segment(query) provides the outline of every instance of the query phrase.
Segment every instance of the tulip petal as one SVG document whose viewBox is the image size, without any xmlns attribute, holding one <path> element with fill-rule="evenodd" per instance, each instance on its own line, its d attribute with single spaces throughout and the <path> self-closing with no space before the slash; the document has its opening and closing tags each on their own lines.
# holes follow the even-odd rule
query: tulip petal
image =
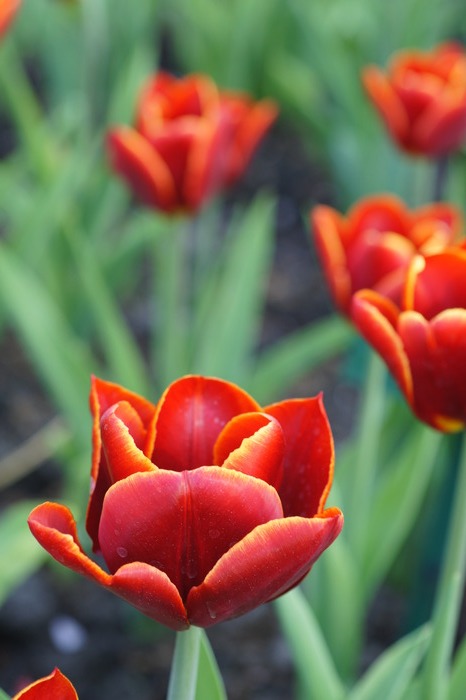
<svg viewBox="0 0 466 700">
<path fill-rule="evenodd" d="M 143 445 L 147 440 L 147 429 L 155 412 L 155 405 L 133 392 L 127 390 L 117 384 L 105 381 L 96 377 L 91 377 L 90 406 L 93 418 L 92 440 L 93 448 L 92 458 L 90 498 L 86 516 L 86 529 L 93 542 L 93 550 L 98 552 L 98 528 L 103 500 L 105 494 L 112 482 L 107 468 L 101 462 L 102 458 L 101 417 L 111 406 L 120 402 L 127 402 L 137 413 L 143 426 L 134 418 L 131 422 L 133 429 L 132 435 L 137 446 L 143 450 Z"/>
<path fill-rule="evenodd" d="M 260 410 L 259 405 L 246 393 L 233 384 L 222 380 L 197 376 L 187 376 L 174 382 L 164 393 L 157 407 L 155 444 L 152 459 L 153 463 L 160 468 L 180 471 L 213 464 L 213 449 L 218 436 L 228 421 L 237 414 Z"/>
<path fill-rule="evenodd" d="M 220 559 L 201 584 L 190 591 L 187 601 L 188 616 L 191 622 L 202 627 L 208 627 L 214 624 L 248 612 L 257 606 L 274 599 L 294 586 L 307 574 L 318 557 L 334 540 L 342 529 L 343 517 L 339 509 L 330 509 L 317 518 L 307 519 L 297 517 L 275 520 L 259 526 L 233 547 Z"/>
<path fill-rule="evenodd" d="M 283 472 L 283 462 L 285 447 L 285 441 L 283 431 L 278 421 L 265 414 L 256 412 L 236 416 L 226 425 L 216 442 L 214 450 L 214 462 L 224 468 L 232 469 L 261 479 L 277 489 L 282 480 Z"/>
<path fill-rule="evenodd" d="M 136 474 L 110 488 L 104 503 L 99 533 L 99 539 L 105 560 L 111 571 L 116 571 L 122 563 L 145 562 L 163 571 L 176 586 L 184 599 L 189 589 L 201 581 L 219 558 L 232 546 L 258 525 L 275 518 L 281 518 L 283 513 L 279 497 L 274 489 L 262 481 L 231 470 L 215 467 L 205 467 L 189 472 L 156 471 L 152 473 Z"/>
<path fill-rule="evenodd" d="M 334 463 L 334 451 L 333 438 L 321 395 L 307 399 L 290 399 L 269 406 L 263 409 L 279 421 L 285 436 L 285 452 L 283 477 L 279 492 L 285 516 L 292 516 L 312 517 L 322 511 L 332 483 Z"/>
<path fill-rule="evenodd" d="M 117 594 L 152 618 L 175 629 L 184 629 L 188 625 L 185 610 L 178 591 L 165 574 L 154 567 L 143 563 L 134 564 L 133 567 L 122 565 L 113 576 L 103 570 L 85 554 L 79 542 L 75 522 L 71 513 L 66 507 L 53 503 L 45 503 L 33 509 L 27 521 L 33 535 L 49 554 L 62 564 Z M 119 564 L 123 564 L 121 556 Z"/>
<path fill-rule="evenodd" d="M 405 144 L 408 137 L 409 127 L 408 116 L 402 103 L 399 97 L 382 71 L 374 66 L 367 66 L 362 73 L 362 78 L 363 84 L 368 95 L 381 116 L 389 132 L 396 141 L 403 145 Z"/>
<path fill-rule="evenodd" d="M 416 310 L 426 318 L 431 319 L 442 311 L 449 308 L 466 308 L 466 250 L 457 247 L 448 249 L 442 253 L 424 258 L 420 256 L 412 262 L 406 281 L 403 308 Z"/>
<path fill-rule="evenodd" d="M 346 237 L 345 231 L 346 223 L 342 216 L 331 207 L 320 205 L 313 208 L 311 215 L 311 226 L 316 247 L 334 303 L 344 313 L 348 313 L 352 290 L 352 285 L 347 263 L 347 259 L 344 241 Z"/>
<path fill-rule="evenodd" d="M 354 323 L 364 337 L 381 356 L 390 370 L 407 400 L 411 405 L 413 394 L 413 384 L 409 362 L 402 342 L 396 330 L 399 312 L 397 308 L 390 300 L 371 290 L 362 290 L 354 295 L 351 310 L 351 316 Z"/>
<path fill-rule="evenodd" d="M 430 323 L 417 312 L 409 311 L 402 313 L 399 320 L 399 332 L 410 362 L 414 388 L 413 409 L 420 418 L 443 432 L 454 432 L 464 429 L 466 422 L 466 318 L 466 309 L 449 309 L 438 315 Z"/>
<path fill-rule="evenodd" d="M 13 700 L 78 700 L 78 696 L 71 682 L 56 668 L 50 675 L 40 679 L 25 688 L 11 699 Z"/>
<path fill-rule="evenodd" d="M 128 402 L 119 402 L 106 411 L 101 420 L 101 435 L 107 470 L 110 476 L 110 485 L 137 472 L 153 471 L 155 467 L 151 461 L 138 447 L 133 435 L 138 429 L 142 429 L 142 424 L 137 413 Z"/>
<path fill-rule="evenodd" d="M 359 236 L 362 231 L 375 231 L 379 233 L 398 233 L 406 237 L 408 236 L 410 220 L 408 211 L 401 199 L 394 195 L 386 194 L 367 197 L 359 201 L 352 207 L 348 213 L 348 238 L 347 245 L 351 244 L 355 238 Z"/>
<path fill-rule="evenodd" d="M 419 119 L 415 125 L 413 137 L 420 151 L 433 156 L 438 156 L 457 149 L 466 136 L 466 88 L 463 88 L 462 93 L 448 97 L 444 95 L 439 97 L 432 105 Z"/>
<path fill-rule="evenodd" d="M 149 206 L 168 212 L 173 212 L 180 208 L 175 185 L 169 168 L 162 158 L 153 147 L 150 142 L 135 130 L 129 127 L 120 127 L 109 131 L 107 138 L 107 145 L 112 168 L 122 176 L 140 199 Z"/>
</svg>

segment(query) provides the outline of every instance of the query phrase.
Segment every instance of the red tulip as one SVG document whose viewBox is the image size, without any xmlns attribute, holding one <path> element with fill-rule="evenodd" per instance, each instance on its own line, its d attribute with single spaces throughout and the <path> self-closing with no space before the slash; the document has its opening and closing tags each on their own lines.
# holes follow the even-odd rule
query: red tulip
<svg viewBox="0 0 466 700">
<path fill-rule="evenodd" d="M 15 16 L 18 11 L 21 4 L 21 0 L 0 0 L 0 37 L 7 31 Z"/>
<path fill-rule="evenodd" d="M 67 507 L 47 502 L 33 510 L 28 521 L 32 532 L 45 549 L 60 562 L 116 593 L 148 616 L 178 631 L 192 624 L 203 627 L 243 614 L 296 586 L 341 530 L 343 517 L 338 508 L 323 509 L 333 478 L 333 440 L 321 397 L 283 401 L 262 409 L 248 394 L 229 382 L 190 375 L 173 383 L 155 405 L 115 384 L 93 379 L 90 404 L 94 415 L 92 485 L 86 525 L 95 549 L 103 555 L 109 574 L 85 554 L 78 540 L 75 521 Z"/>
<path fill-rule="evenodd" d="M 139 100 L 135 128 L 124 126 L 114 128 L 109 132 L 107 142 L 112 166 L 128 183 L 140 199 L 148 205 L 168 213 L 197 211 L 206 201 L 220 190 L 236 181 L 242 174 L 260 140 L 276 117 L 277 110 L 270 101 L 253 102 L 246 96 L 239 94 L 222 94 L 207 76 L 193 75 L 178 79 L 161 71 L 145 85 Z"/>
<path fill-rule="evenodd" d="M 342 313 L 349 315 L 352 295 L 360 289 L 369 288 L 379 292 L 395 301 L 399 301 L 407 266 L 417 253 L 427 255 L 440 251 L 451 244 L 462 227 L 462 216 L 459 210 L 449 204 L 436 203 L 411 211 L 395 196 L 386 194 L 368 197 L 357 202 L 344 217 L 331 207 L 320 205 L 312 209 L 310 218 L 317 250 L 333 300 Z"/>
<path fill-rule="evenodd" d="M 16 695 L 12 700 L 78 700 L 77 694 L 72 684 L 57 668 L 48 676 L 40 679 L 28 686 Z"/>
<path fill-rule="evenodd" d="M 381 116 L 391 136 L 400 148 L 410 153 L 428 156 L 438 156 L 460 148 L 466 134 L 466 53 L 459 44 L 445 43 L 428 53 L 416 50 L 399 52 L 393 57 L 386 74 L 374 66 L 365 67 L 362 75 L 363 83 L 368 94 Z"/>
<path fill-rule="evenodd" d="M 415 257 L 409 268 L 403 292 L 401 308 L 379 294 L 370 290 L 359 291 L 354 297 L 352 307 L 352 319 L 368 342 L 378 351 L 388 366 L 417 417 L 440 431 L 451 432 L 463 430 L 466 424 L 466 247 L 462 245 L 427 258 Z"/>
</svg>

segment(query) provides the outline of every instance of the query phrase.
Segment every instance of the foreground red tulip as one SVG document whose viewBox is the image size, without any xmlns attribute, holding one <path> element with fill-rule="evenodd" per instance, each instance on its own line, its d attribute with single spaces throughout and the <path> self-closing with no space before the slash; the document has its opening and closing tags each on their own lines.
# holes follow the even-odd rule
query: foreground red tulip
<svg viewBox="0 0 466 700">
<path fill-rule="evenodd" d="M 249 395 L 228 381 L 189 375 L 172 383 L 156 405 L 116 385 L 97 379 L 92 382 L 91 405 L 94 417 L 92 483 L 86 526 L 95 549 L 102 554 L 110 573 L 103 570 L 85 554 L 77 538 L 76 525 L 68 508 L 48 502 L 33 510 L 28 522 L 33 533 L 45 549 L 60 562 L 116 593 L 148 616 L 176 630 L 186 629 L 190 624 L 206 627 L 246 612 L 277 597 L 298 584 L 341 530 L 343 517 L 338 508 L 323 509 L 332 482 L 334 457 L 332 436 L 321 398 L 287 400 L 262 409 Z"/>
<path fill-rule="evenodd" d="M 436 203 L 411 211 L 396 196 L 387 194 L 368 197 L 357 202 L 344 217 L 331 207 L 320 205 L 312 209 L 310 218 L 316 246 L 327 282 L 335 304 L 342 313 L 349 315 L 352 295 L 357 291 L 364 288 L 373 289 L 397 302 L 399 301 L 407 267 L 417 253 L 427 255 L 439 252 L 452 243 L 463 226 L 462 214 L 450 204 Z"/>
<path fill-rule="evenodd" d="M 353 299 L 352 310 L 352 319 L 366 339 L 380 354 L 393 374 L 412 409 L 419 418 L 440 431 L 449 432 L 465 430 L 466 420 L 466 246 L 451 248 L 444 252 L 427 258 L 419 256 L 412 261 L 406 279 L 401 308 L 375 292 L 366 289 L 357 293 Z"/>
<path fill-rule="evenodd" d="M 231 185 L 242 175 L 258 144 L 276 117 L 277 111 L 273 103 L 267 100 L 255 102 L 240 93 L 221 93 L 207 76 L 193 75 L 178 79 L 164 72 L 160 72 L 146 84 L 140 96 L 136 117 L 135 128 L 124 126 L 114 128 L 109 132 L 107 142 L 112 166 L 127 182 L 139 198 L 148 205 L 168 213 L 195 212 L 212 196 L 225 187 Z"/>
<path fill-rule="evenodd" d="M 363 83 L 368 94 L 381 116 L 391 136 L 399 147 L 410 153 L 431 156 L 438 156 L 459 148 L 466 137 L 466 53 L 460 45 L 453 43 L 446 43 L 429 52 L 414 50 L 401 52 L 395 55 L 385 73 L 375 66 L 369 66 L 363 72 Z"/>
<path fill-rule="evenodd" d="M 0 0 L 0 37 L 7 31 L 11 23 L 15 17 L 18 11 L 21 4 L 21 0 Z"/>
<path fill-rule="evenodd" d="M 56 668 L 50 675 L 39 680 L 33 683 L 14 696 L 13 700 L 78 700 L 77 694 L 71 682 Z"/>
</svg>

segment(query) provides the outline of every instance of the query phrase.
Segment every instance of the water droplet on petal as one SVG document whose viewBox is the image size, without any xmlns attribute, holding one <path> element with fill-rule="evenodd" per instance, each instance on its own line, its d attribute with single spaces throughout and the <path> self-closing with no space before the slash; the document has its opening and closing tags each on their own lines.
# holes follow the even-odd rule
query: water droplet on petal
<svg viewBox="0 0 466 700">
<path fill-rule="evenodd" d="M 216 612 L 211 606 L 208 602 L 206 602 L 206 606 L 210 617 L 212 620 L 215 620 L 217 616 L 217 614 Z"/>
<path fill-rule="evenodd" d="M 209 533 L 209 537 L 213 539 L 217 539 L 218 538 L 220 534 L 219 530 L 215 529 L 210 529 L 208 535 Z"/>
<path fill-rule="evenodd" d="M 126 548 L 122 547 L 118 547 L 116 550 L 117 554 L 122 558 L 126 558 L 128 556 L 128 552 Z"/>
</svg>

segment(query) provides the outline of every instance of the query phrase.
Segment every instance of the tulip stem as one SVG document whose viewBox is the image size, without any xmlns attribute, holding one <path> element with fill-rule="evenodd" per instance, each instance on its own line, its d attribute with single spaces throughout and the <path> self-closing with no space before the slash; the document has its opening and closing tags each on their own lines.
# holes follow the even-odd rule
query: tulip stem
<svg viewBox="0 0 466 700">
<path fill-rule="evenodd" d="M 441 201 L 444 197 L 448 178 L 449 160 L 449 156 L 444 156 L 438 158 L 434 163 L 434 168 L 433 201 Z"/>
<path fill-rule="evenodd" d="M 176 638 L 174 656 L 170 676 L 167 698 L 167 700 L 195 700 L 200 650 L 200 646 L 202 631 L 199 627 L 192 626 L 187 630 L 182 632 L 178 632 Z"/>
<path fill-rule="evenodd" d="M 463 436 L 458 472 L 444 558 L 437 590 L 432 619 L 433 623 L 433 633 L 424 668 L 423 679 L 423 699 L 428 700 L 443 700 L 447 697 L 449 668 L 455 639 L 458 620 L 464 589 L 466 560 L 466 437 Z"/>
</svg>

